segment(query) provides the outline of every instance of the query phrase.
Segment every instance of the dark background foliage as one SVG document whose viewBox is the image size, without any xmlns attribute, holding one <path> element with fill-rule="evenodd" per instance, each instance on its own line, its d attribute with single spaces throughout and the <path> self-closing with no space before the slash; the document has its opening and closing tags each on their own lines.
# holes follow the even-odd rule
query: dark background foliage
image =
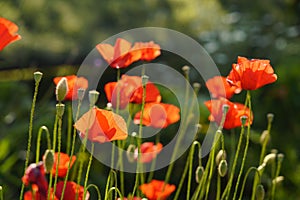
<svg viewBox="0 0 300 200">
<path fill-rule="evenodd" d="M 22 40 L 14 43 L 5 48 L 0 54 L 0 86 L 1 90 L 0 119 L 0 183 L 4 188 L 6 199 L 16 199 L 22 173 L 25 154 L 29 116 L 33 87 L 32 72 L 38 69 L 45 73 L 38 98 L 34 132 L 40 125 L 47 125 L 51 131 L 55 106 L 53 77 L 75 73 L 87 54 L 100 42 L 110 36 L 132 28 L 150 26 L 170 28 L 190 36 L 199 41 L 215 61 L 224 77 L 229 72 L 232 63 L 236 61 L 238 55 L 245 56 L 249 58 L 263 58 L 270 59 L 273 67 L 279 78 L 277 82 L 252 93 L 253 97 L 253 107 L 255 115 L 254 130 L 259 133 L 266 128 L 266 116 L 267 112 L 273 112 L 275 116 L 272 132 L 271 146 L 284 153 L 285 157 L 282 173 L 286 179 L 278 190 L 277 199 L 297 199 L 300 194 L 300 163 L 299 159 L 300 151 L 299 145 L 300 139 L 300 84 L 299 80 L 300 72 L 299 68 L 300 64 L 299 56 L 300 48 L 300 0 L 266 0 L 262 1 L 212 0 L 182 0 L 169 0 L 165 1 L 157 0 L 126 1 L 118 0 L 108 1 L 82 0 L 51 0 L 14 0 L 8 1 L 0 0 L 0 15 L 16 23 L 19 27 Z M 95 174 L 91 176 L 91 181 L 103 187 L 106 179 L 104 167 L 98 163 L 93 168 Z M 259 145 L 253 141 L 250 151 L 259 155 Z M 168 63 L 178 70 L 183 65 L 170 59 Z M 257 156 L 250 155 L 249 162 L 256 164 Z M 242 94 L 234 97 L 235 101 L 244 101 Z M 176 166 L 180 169 L 184 160 L 179 160 Z M 192 81 L 200 81 L 198 77 L 191 75 Z M 208 94 L 203 87 L 201 95 Z M 104 106 L 105 98 L 103 94 L 101 101 Z M 31 161 L 35 157 L 33 152 Z M 112 79 L 113 75 L 105 81 Z"/>
</svg>

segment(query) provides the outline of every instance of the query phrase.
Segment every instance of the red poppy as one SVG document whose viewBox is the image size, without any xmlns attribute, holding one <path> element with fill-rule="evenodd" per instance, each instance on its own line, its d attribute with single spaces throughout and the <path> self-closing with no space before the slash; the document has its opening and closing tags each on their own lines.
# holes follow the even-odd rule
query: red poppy
<svg viewBox="0 0 300 200">
<path fill-rule="evenodd" d="M 84 190 L 85 189 L 81 186 L 76 184 L 75 182 L 67 181 L 65 190 L 63 200 L 74 200 L 76 199 L 76 195 L 78 192 L 78 200 L 83 200 Z M 64 184 L 64 181 L 60 181 L 59 183 L 58 181 L 56 188 L 56 192 L 55 194 L 58 199 L 62 198 L 61 197 L 62 192 Z M 87 191 L 85 200 L 88 200 L 90 195 L 89 194 Z"/>
<path fill-rule="evenodd" d="M 60 152 L 60 158 L 58 166 L 58 177 L 62 177 L 62 178 L 66 176 L 68 168 L 69 162 L 70 164 L 70 169 L 74 163 L 76 159 L 76 156 L 72 156 L 72 159 L 70 159 L 70 158 L 67 154 Z M 56 168 L 58 157 L 58 153 L 55 153 L 54 156 L 54 160 L 53 167 L 51 172 L 53 175 L 54 177 L 56 174 Z"/>
<path fill-rule="evenodd" d="M 167 199 L 170 194 L 175 191 L 176 187 L 175 185 L 167 184 L 164 183 L 164 181 L 156 180 L 152 180 L 150 183 L 146 184 L 142 184 L 140 187 L 140 189 L 145 196 L 150 200 L 155 200 L 159 199 L 163 200 Z"/>
<path fill-rule="evenodd" d="M 239 88 L 228 83 L 226 77 L 218 76 L 216 76 L 206 81 L 206 85 L 211 94 L 213 98 L 217 98 L 222 97 L 229 99 L 236 93 L 239 93 L 241 90 Z"/>
<path fill-rule="evenodd" d="M 142 198 L 138 197 L 127 197 L 129 198 L 124 197 L 123 199 L 119 198 L 116 199 L 119 200 L 142 200 Z"/>
<path fill-rule="evenodd" d="M 10 43 L 15 41 L 21 39 L 21 36 L 16 33 L 18 30 L 18 26 L 12 22 L 4 18 L 1 18 L 0 16 L 0 52 L 6 46 Z"/>
<path fill-rule="evenodd" d="M 227 129 L 231 129 L 236 127 L 240 127 L 242 126 L 241 119 L 242 116 L 247 116 L 248 118 L 246 125 L 247 124 L 249 123 L 250 116 L 250 112 L 249 108 L 245 107 L 243 104 L 230 102 L 230 101 L 224 98 L 219 99 L 207 101 L 204 103 L 211 113 L 208 120 L 216 122 L 219 126 L 223 115 L 223 107 L 225 104 L 229 106 L 228 112 L 227 112 L 224 124 L 223 128 Z M 251 124 L 252 124 L 253 118 L 251 113 L 252 120 L 251 118 L 250 123 Z"/>
<path fill-rule="evenodd" d="M 113 107 L 116 107 L 117 98 L 117 94 L 119 94 L 119 107 L 120 109 L 124 109 L 127 105 L 129 102 L 134 103 L 138 103 L 138 104 L 142 103 L 143 91 L 142 85 L 142 81 L 141 77 L 137 76 L 134 76 L 122 75 L 121 79 L 118 83 L 116 82 L 111 82 L 106 84 L 104 88 L 108 101 L 112 103 Z M 145 102 L 160 102 L 161 100 L 161 96 L 159 91 L 153 83 L 149 82 L 146 85 L 146 95 Z"/>
<path fill-rule="evenodd" d="M 254 90 L 259 88 L 267 84 L 273 83 L 277 80 L 277 76 L 274 72 L 269 60 L 252 59 L 250 60 L 244 57 L 238 57 L 237 64 L 232 64 L 232 69 L 230 73 L 227 78 L 227 79 L 229 83 L 238 87 L 241 89 L 248 90 Z"/>
<path fill-rule="evenodd" d="M 127 138 L 127 129 L 126 124 L 124 120 L 121 116 L 109 111 L 101 109 L 95 107 L 84 114 L 74 125 L 76 129 L 80 131 L 81 137 L 85 137 L 86 132 L 88 129 L 88 135 L 87 137 L 90 141 L 102 143 L 107 142 L 114 140 L 123 140 Z"/>
<path fill-rule="evenodd" d="M 47 200 L 47 195 L 48 195 L 47 193 L 41 194 L 39 190 L 39 187 L 36 185 L 32 185 L 32 190 L 30 191 L 25 192 L 24 195 L 24 200 Z M 53 200 L 58 200 L 58 198 L 56 196 L 55 197 L 51 191 L 50 195 L 50 199 Z"/>
<path fill-rule="evenodd" d="M 141 52 L 141 56 L 140 60 L 150 61 L 154 59 L 160 55 L 161 54 L 160 47 L 158 44 L 156 44 L 152 41 L 148 42 L 136 42 L 134 45 L 133 49 L 140 50 Z"/>
<path fill-rule="evenodd" d="M 67 96 L 66 94 L 65 100 L 76 100 L 78 98 L 77 93 L 78 89 L 83 88 L 83 89 L 87 89 L 88 87 L 88 80 L 83 77 L 78 77 L 74 75 L 68 75 L 70 76 L 65 76 L 66 80 L 67 78 L 68 89 Z M 63 77 L 55 77 L 53 80 L 53 82 L 57 85 L 59 82 Z"/>
<path fill-rule="evenodd" d="M 101 43 L 96 46 L 97 50 L 108 63 L 111 67 L 116 68 L 125 68 L 127 67 L 134 62 L 140 59 L 141 57 L 141 51 L 133 51 L 131 43 L 130 43 L 124 39 L 120 38 L 119 37 L 116 41 L 115 46 L 113 46 L 109 44 L 103 44 Z"/>
<path fill-rule="evenodd" d="M 140 154 L 141 152 L 140 158 L 140 162 L 144 163 L 148 163 L 152 161 L 160 152 L 162 150 L 163 146 L 161 143 L 159 143 L 155 145 L 154 144 L 153 142 L 144 142 L 140 147 Z M 134 156 L 135 160 L 138 160 L 138 149 L 135 149 Z"/>
<path fill-rule="evenodd" d="M 151 126 L 155 128 L 165 128 L 170 125 L 180 120 L 180 109 L 174 105 L 162 103 L 146 103 L 144 109 L 144 113 L 142 120 L 143 125 L 147 126 Z M 135 125 L 140 123 L 140 119 L 141 111 L 135 114 L 134 121 Z"/>
</svg>

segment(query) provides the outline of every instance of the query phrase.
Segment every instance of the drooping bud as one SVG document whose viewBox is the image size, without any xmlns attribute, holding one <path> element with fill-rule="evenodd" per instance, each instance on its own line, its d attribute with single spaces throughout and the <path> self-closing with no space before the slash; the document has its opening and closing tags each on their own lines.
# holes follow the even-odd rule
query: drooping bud
<svg viewBox="0 0 300 200">
<path fill-rule="evenodd" d="M 218 153 L 217 152 L 215 163 L 216 161 L 216 165 L 219 165 L 221 161 L 222 160 L 226 160 L 227 154 L 226 156 L 226 151 L 221 149 Z"/>
<path fill-rule="evenodd" d="M 264 169 L 266 165 L 267 164 L 263 163 L 257 168 L 257 170 L 261 175 L 261 173 Z"/>
<path fill-rule="evenodd" d="M 257 184 L 256 191 L 255 195 L 257 200 L 263 200 L 265 196 L 265 191 L 263 185 L 259 184 L 258 186 Z"/>
<path fill-rule="evenodd" d="M 44 74 L 38 71 L 36 72 L 34 72 L 34 79 L 36 83 L 39 83 L 41 80 L 43 75 Z"/>
<path fill-rule="evenodd" d="M 224 177 L 227 173 L 228 168 L 227 161 L 225 160 L 221 160 L 218 166 L 218 172 L 221 177 Z"/>
<path fill-rule="evenodd" d="M 270 136 L 269 131 L 268 130 L 264 130 L 260 137 L 260 142 L 262 145 L 267 141 L 269 140 Z"/>
<path fill-rule="evenodd" d="M 263 163 L 267 164 L 269 162 L 273 162 L 276 158 L 276 154 L 275 153 L 271 153 L 267 155 L 264 157 Z"/>
<path fill-rule="evenodd" d="M 204 173 L 204 169 L 203 166 L 198 166 L 195 173 L 195 178 L 197 183 L 199 183 L 200 182 L 202 178 Z"/>
<path fill-rule="evenodd" d="M 95 90 L 91 90 L 90 92 L 89 90 L 89 101 L 91 106 L 94 106 L 95 105 L 97 101 L 99 96 L 99 92 Z"/>
<path fill-rule="evenodd" d="M 244 115 L 243 116 L 242 115 L 240 119 L 243 127 L 244 125 L 245 127 L 248 117 Z"/>
<path fill-rule="evenodd" d="M 61 102 L 62 101 L 63 101 L 66 96 L 68 92 L 68 87 L 67 80 L 64 76 L 57 84 L 56 89 L 56 97 L 57 101 Z"/>
<path fill-rule="evenodd" d="M 82 101 L 84 97 L 85 93 L 85 89 L 83 88 L 79 88 L 77 91 L 77 95 L 79 100 Z"/>
<path fill-rule="evenodd" d="M 149 76 L 145 75 L 144 75 L 141 77 L 142 81 L 142 86 L 145 87 L 148 82 L 149 78 Z"/>
<path fill-rule="evenodd" d="M 127 158 L 129 162 L 134 162 L 135 160 L 135 154 L 134 156 L 135 152 L 135 147 L 136 149 L 135 145 L 131 144 L 130 144 L 127 149 L 126 154 Z"/>
<path fill-rule="evenodd" d="M 65 105 L 61 103 L 57 103 L 59 104 L 56 104 L 56 112 L 58 116 L 58 117 L 62 118 L 63 115 L 65 110 Z"/>
<path fill-rule="evenodd" d="M 268 123 L 272 123 L 272 122 L 274 118 L 274 114 L 272 113 L 268 113 L 267 115 Z"/>
<path fill-rule="evenodd" d="M 278 184 L 280 183 L 284 180 L 284 176 L 279 176 L 275 178 L 272 180 L 273 185 L 274 184 Z"/>
<path fill-rule="evenodd" d="M 52 150 L 47 149 L 44 154 L 43 158 L 43 162 L 45 169 L 46 173 L 50 173 L 53 167 L 54 161 L 54 151 Z"/>
</svg>

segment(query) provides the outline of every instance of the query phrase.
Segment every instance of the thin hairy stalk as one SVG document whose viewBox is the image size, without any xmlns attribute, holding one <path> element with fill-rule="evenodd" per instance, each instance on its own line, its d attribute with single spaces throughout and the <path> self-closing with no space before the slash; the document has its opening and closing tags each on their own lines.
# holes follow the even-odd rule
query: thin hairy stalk
<svg viewBox="0 0 300 200">
<path fill-rule="evenodd" d="M 257 175 L 260 180 L 260 176 L 259 172 L 256 167 L 252 167 L 248 169 L 245 175 L 242 186 L 239 198 L 239 200 L 242 200 L 242 197 L 244 190 L 246 182 L 247 179 L 251 171 L 254 170 L 255 172 L 255 176 Z"/>
<path fill-rule="evenodd" d="M 108 176 L 106 183 L 105 196 L 104 200 L 107 200 L 109 197 L 110 192 L 109 191 L 111 190 L 109 189 L 112 184 L 113 186 L 114 181 L 115 182 L 115 186 L 117 189 L 117 176 L 116 172 L 111 169 Z"/>
<path fill-rule="evenodd" d="M 84 193 L 83 198 L 84 196 L 83 200 L 84 199 L 86 198 L 87 188 L 87 184 L 90 170 L 93 158 L 94 148 L 94 143 L 92 142 L 90 155 L 89 160 L 89 161 L 86 173 L 84 185 Z"/>
<path fill-rule="evenodd" d="M 281 168 L 281 162 L 277 160 L 278 163 L 276 169 L 275 176 L 273 178 L 271 188 L 271 200 L 273 200 L 275 197 L 276 184 L 277 184 L 275 180 L 279 175 Z"/>
<path fill-rule="evenodd" d="M 47 139 L 47 149 L 51 149 L 51 143 L 50 134 L 48 128 L 46 126 L 42 126 L 42 128 L 41 126 L 38 132 L 37 142 L 36 147 L 37 145 L 36 150 L 36 163 L 40 162 L 39 161 L 40 149 L 41 138 L 41 134 L 44 132 L 42 131 L 45 131 Z"/>
<path fill-rule="evenodd" d="M 72 117 L 72 107 L 73 106 L 69 105 L 67 107 L 67 112 L 68 118 L 67 116 L 68 121 L 67 136 L 66 152 L 69 156 L 70 153 L 71 145 L 71 137 L 73 128 Z"/>
<path fill-rule="evenodd" d="M 87 186 L 87 190 L 91 187 L 95 188 L 95 189 L 97 193 L 98 198 L 96 199 L 101 200 L 101 194 L 99 188 L 94 184 L 90 184 Z"/>
</svg>

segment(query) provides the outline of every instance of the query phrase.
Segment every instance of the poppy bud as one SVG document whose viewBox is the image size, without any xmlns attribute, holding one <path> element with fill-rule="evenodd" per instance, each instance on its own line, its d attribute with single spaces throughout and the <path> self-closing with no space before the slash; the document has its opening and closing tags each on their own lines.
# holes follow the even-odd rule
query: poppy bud
<svg viewBox="0 0 300 200">
<path fill-rule="evenodd" d="M 255 195 L 257 200 L 263 200 L 265 195 L 265 191 L 263 185 L 259 184 L 258 186 L 257 184 L 256 191 Z"/>
<path fill-rule="evenodd" d="M 282 163 L 282 162 L 284 158 L 284 154 L 281 153 L 277 155 L 278 162 Z"/>
<path fill-rule="evenodd" d="M 200 87 L 201 89 L 201 84 L 197 82 L 193 83 L 194 92 L 195 91 L 199 91 Z"/>
<path fill-rule="evenodd" d="M 90 92 L 89 90 L 89 101 L 91 106 L 94 106 L 97 101 L 99 96 L 99 92 L 95 90 L 91 90 Z"/>
<path fill-rule="evenodd" d="M 61 102 L 62 101 L 63 101 L 66 96 L 66 95 L 68 92 L 68 87 L 67 80 L 64 76 L 57 84 L 56 89 L 56 97 L 57 101 Z"/>
<path fill-rule="evenodd" d="M 186 65 L 182 67 L 182 70 L 185 74 L 187 77 L 189 75 L 190 67 Z"/>
<path fill-rule="evenodd" d="M 34 72 L 34 79 L 36 83 L 39 83 L 40 82 L 43 75 L 44 74 L 38 71 L 36 72 Z"/>
<path fill-rule="evenodd" d="M 79 88 L 77 91 L 77 95 L 79 100 L 82 101 L 84 97 L 85 93 L 85 89 L 83 88 Z"/>
<path fill-rule="evenodd" d="M 284 176 L 279 176 L 275 178 L 272 180 L 273 185 L 274 184 L 277 184 L 282 182 L 284 180 Z"/>
<path fill-rule="evenodd" d="M 224 177 L 227 173 L 228 168 L 227 161 L 225 160 L 221 160 L 221 161 L 218 166 L 218 172 L 221 177 Z"/>
<path fill-rule="evenodd" d="M 43 161 L 46 173 L 50 173 L 52 169 L 54 162 L 54 151 L 52 150 L 47 149 L 44 154 L 43 159 Z"/>
<path fill-rule="evenodd" d="M 267 164 L 263 163 L 257 168 L 257 170 L 261 175 L 261 173 L 265 167 L 266 165 Z"/>
<path fill-rule="evenodd" d="M 131 144 L 130 144 L 127 149 L 126 154 L 127 158 L 129 162 L 134 162 L 135 160 L 135 156 L 134 155 L 136 146 L 135 148 L 135 145 Z"/>
<path fill-rule="evenodd" d="M 260 137 L 260 143 L 263 144 L 267 141 L 269 140 L 270 136 L 269 131 L 268 130 L 264 130 Z"/>
<path fill-rule="evenodd" d="M 243 115 L 243 117 L 242 115 L 240 119 L 243 127 L 244 125 L 245 127 L 246 122 L 248 118 L 247 116 Z"/>
<path fill-rule="evenodd" d="M 56 104 L 56 112 L 59 117 L 62 118 L 63 115 L 65 110 L 65 105 L 61 103 L 57 103 L 59 104 Z"/>
<path fill-rule="evenodd" d="M 216 165 L 219 165 L 221 160 L 225 160 L 227 156 L 226 153 L 226 151 L 221 149 L 217 154 L 216 157 Z"/>
<path fill-rule="evenodd" d="M 203 166 L 198 166 L 195 173 L 196 177 L 195 175 L 196 181 L 198 184 L 200 182 L 202 178 L 204 173 L 204 169 Z"/>
<path fill-rule="evenodd" d="M 143 87 L 146 85 L 149 79 L 149 76 L 144 75 L 140 78 L 142 79 L 142 83 Z"/>
<path fill-rule="evenodd" d="M 273 162 L 275 160 L 276 156 L 276 154 L 275 153 L 271 153 L 267 155 L 264 157 L 263 163 L 267 164 L 269 162 Z"/>
<path fill-rule="evenodd" d="M 229 105 L 225 104 L 222 106 L 222 111 L 224 115 L 226 115 L 229 109 Z"/>
<path fill-rule="evenodd" d="M 268 123 L 271 123 L 272 122 L 274 118 L 274 114 L 272 113 L 268 113 L 267 115 Z"/>
</svg>

